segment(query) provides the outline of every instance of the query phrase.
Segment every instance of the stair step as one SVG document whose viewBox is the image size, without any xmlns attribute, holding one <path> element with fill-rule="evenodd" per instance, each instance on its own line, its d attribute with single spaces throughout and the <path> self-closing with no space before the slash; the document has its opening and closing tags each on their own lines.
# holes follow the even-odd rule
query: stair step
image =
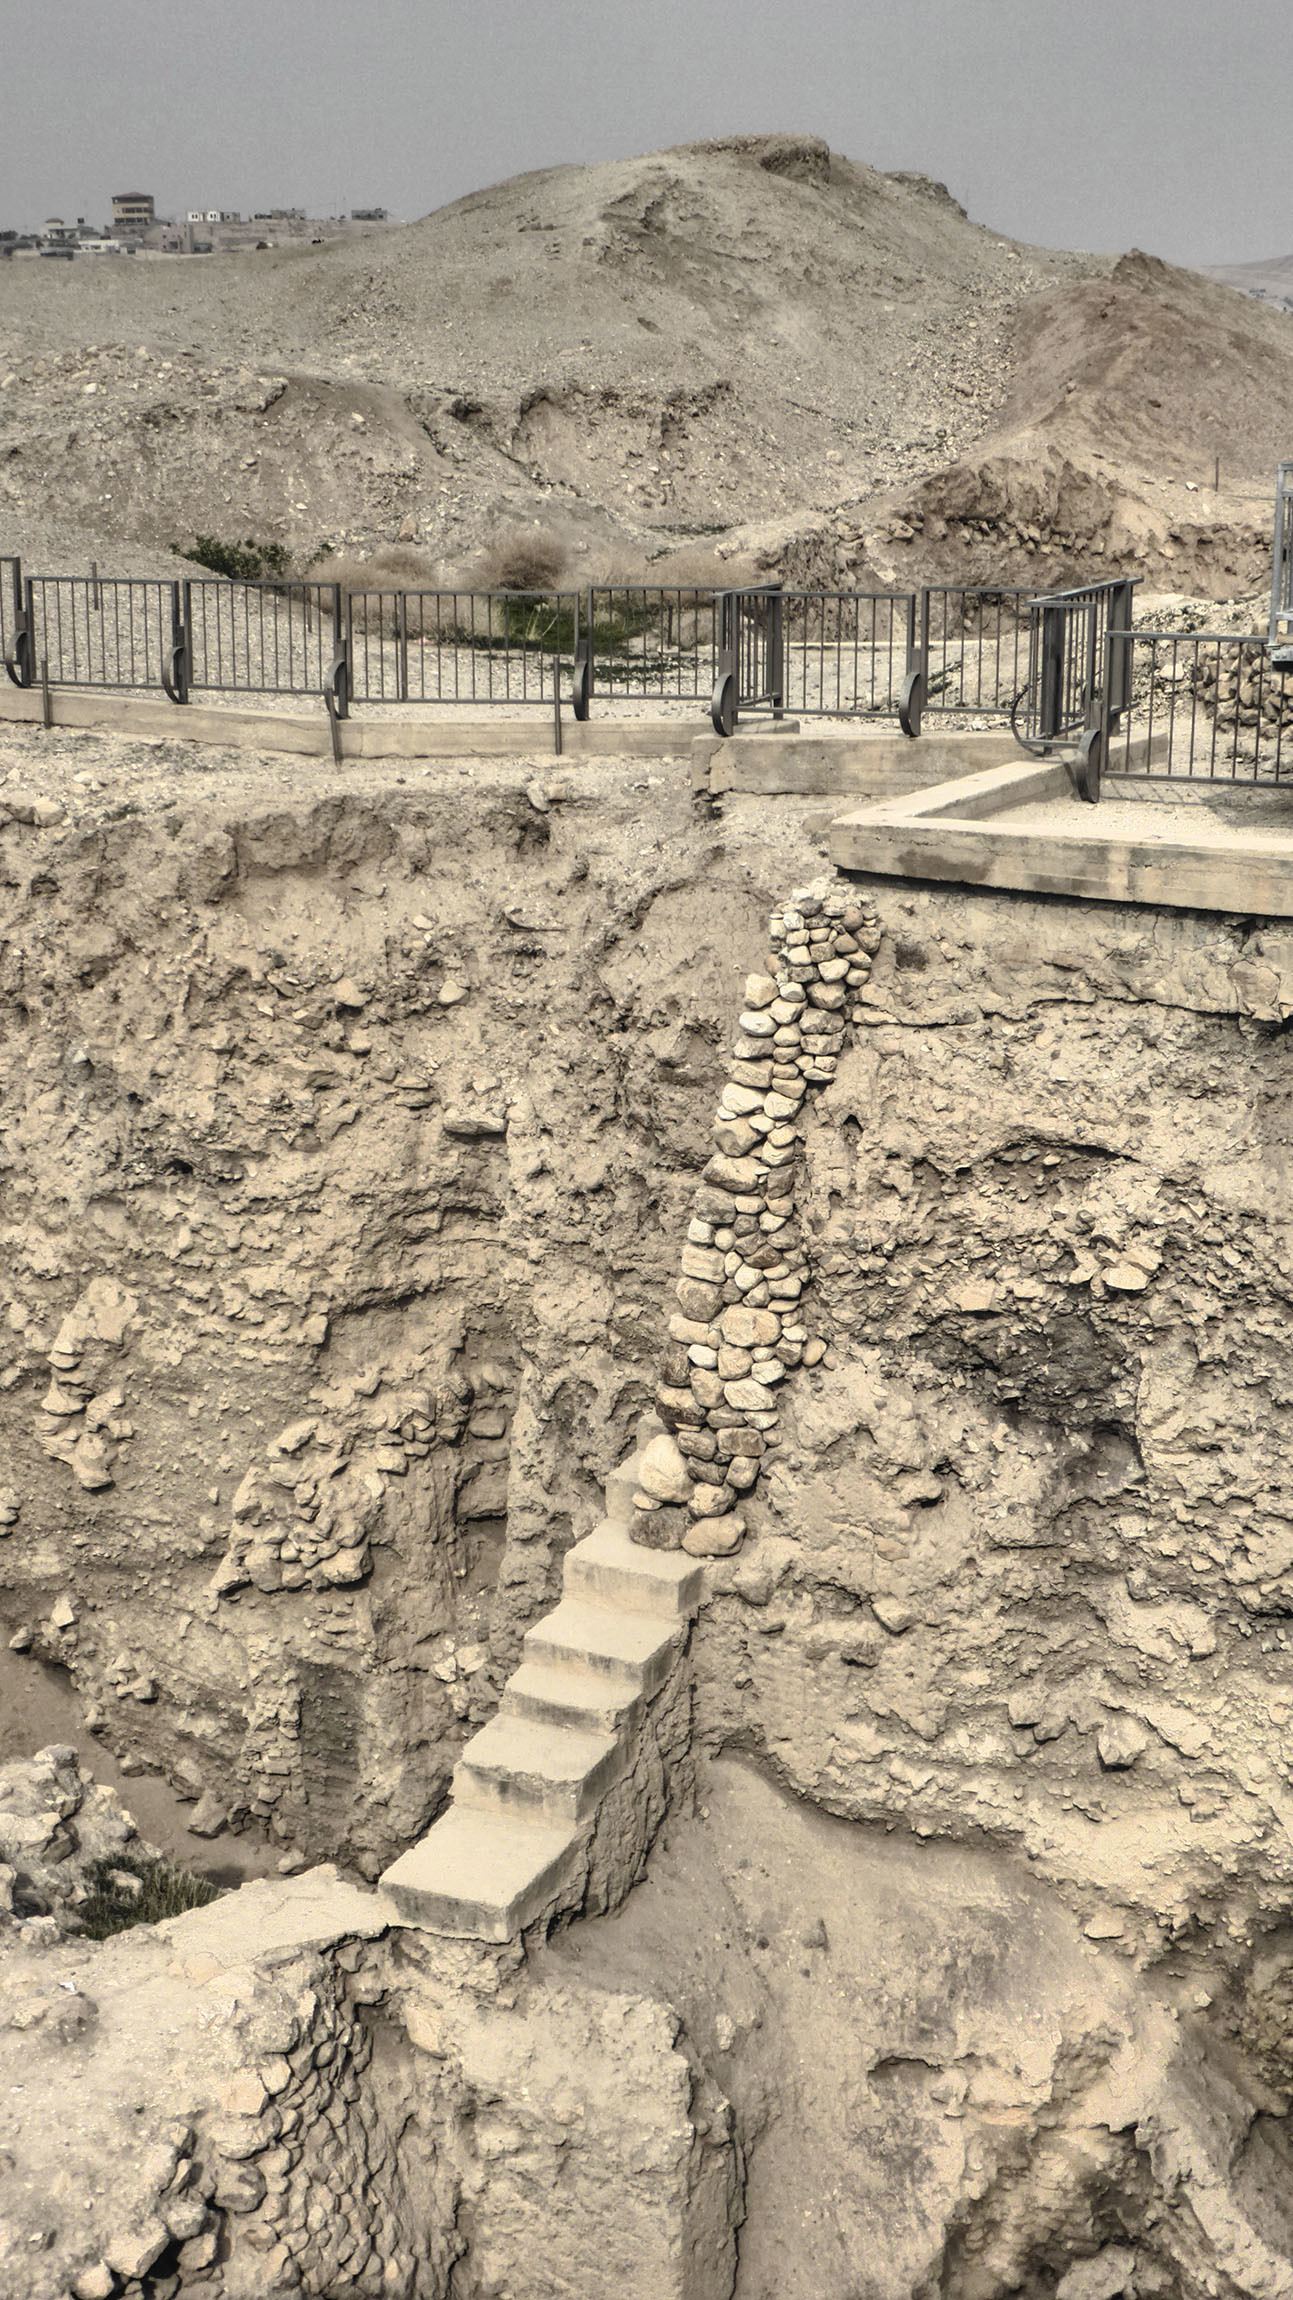
<svg viewBox="0 0 1293 2300">
<path fill-rule="evenodd" d="M 655 1615 L 676 1623 L 690 1617 L 699 1605 L 703 1590 L 703 1566 L 679 1551 L 646 1549 L 632 1540 L 627 1526 L 607 1519 L 566 1554 L 563 1583 L 568 1596 Z"/>
<path fill-rule="evenodd" d="M 585 1815 L 623 1768 L 627 1749 L 616 1734 L 573 1729 L 522 1718 L 496 1716 L 466 1743 L 454 1773 L 454 1797 L 459 1804 L 489 1807 L 505 1814 L 522 1811 L 556 1821 L 577 1821 Z"/>
<path fill-rule="evenodd" d="M 652 1692 L 664 1681 L 680 1639 L 680 1626 L 645 1613 L 618 1613 L 600 1604 L 566 1597 L 555 1610 L 526 1632 L 524 1643 L 525 1659 L 547 1664 L 568 1663 L 590 1669 L 617 1684 L 644 1693 Z"/>
<path fill-rule="evenodd" d="M 497 1943 L 508 1942 L 552 1905 L 569 1873 L 581 1832 L 571 1824 L 540 1823 L 478 1809 L 453 1806 L 383 1874 L 379 1884 L 405 1923 L 425 1930 Z"/>
<path fill-rule="evenodd" d="M 524 1660 L 513 1673 L 503 1692 L 500 1714 L 531 1718 L 539 1722 L 601 1732 L 615 1732 L 631 1721 L 640 1698 L 636 1691 L 609 1683 L 604 1675 L 586 1667 Z"/>
</svg>

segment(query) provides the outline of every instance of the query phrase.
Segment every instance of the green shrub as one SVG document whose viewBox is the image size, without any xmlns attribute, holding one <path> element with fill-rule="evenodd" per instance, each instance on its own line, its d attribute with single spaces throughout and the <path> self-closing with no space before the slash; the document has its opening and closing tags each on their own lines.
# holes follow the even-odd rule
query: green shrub
<svg viewBox="0 0 1293 2300">
<path fill-rule="evenodd" d="M 81 1929 L 92 1938 L 101 1940 L 140 1924 L 151 1924 L 212 1902 L 219 1897 L 219 1888 L 194 1874 L 161 1858 L 129 1853 L 93 1863 L 87 1871 L 89 1896 L 78 1912 Z M 139 1880 L 140 1889 L 137 1893 L 117 1880 L 123 1875 Z"/>
<path fill-rule="evenodd" d="M 251 537 L 240 541 L 224 541 L 213 536 L 198 534 L 186 556 L 218 575 L 234 581 L 250 582 L 283 580 L 289 575 L 291 564 L 287 549 L 279 543 L 258 544 Z"/>
</svg>

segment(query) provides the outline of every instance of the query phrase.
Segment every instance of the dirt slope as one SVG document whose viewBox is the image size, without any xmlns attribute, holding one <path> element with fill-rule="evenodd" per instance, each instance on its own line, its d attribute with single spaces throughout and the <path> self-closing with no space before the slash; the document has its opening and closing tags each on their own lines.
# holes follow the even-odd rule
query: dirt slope
<svg viewBox="0 0 1293 2300">
<path fill-rule="evenodd" d="M 299 549 L 394 534 L 407 519 L 432 549 L 454 552 L 475 542 L 502 509 L 653 547 L 857 499 L 970 446 L 1008 385 L 1008 335 L 1019 299 L 1090 271 L 1086 260 L 1022 250 L 973 225 L 940 187 L 854 165 L 812 138 L 766 137 L 699 146 L 599 167 L 559 169 L 514 179 L 365 245 L 128 268 L 11 265 L 0 280 L 0 501 L 8 527 L 51 520 L 51 499 L 85 531 L 163 544 L 203 526 L 279 534 Z"/>
<path fill-rule="evenodd" d="M 1121 261 L 1020 247 L 973 224 L 945 190 L 921 177 L 882 175 L 803 135 L 733 138 L 594 167 L 566 167 L 518 177 L 363 244 L 120 266 L 9 264 L 0 275 L 0 532 L 39 561 L 187 547 L 196 532 L 280 540 L 303 562 L 327 547 L 366 551 L 398 539 L 417 547 L 425 570 L 457 568 L 502 527 L 537 522 L 567 539 L 572 577 L 639 570 L 699 543 L 814 583 L 962 573 L 1020 580 L 1084 572 L 1117 554 L 1168 580 L 1233 592 L 1259 583 L 1273 463 L 1293 433 L 1293 320 L 1215 283 L 1135 255 Z M 1220 453 L 1224 491 L 1199 501 Z"/>
</svg>

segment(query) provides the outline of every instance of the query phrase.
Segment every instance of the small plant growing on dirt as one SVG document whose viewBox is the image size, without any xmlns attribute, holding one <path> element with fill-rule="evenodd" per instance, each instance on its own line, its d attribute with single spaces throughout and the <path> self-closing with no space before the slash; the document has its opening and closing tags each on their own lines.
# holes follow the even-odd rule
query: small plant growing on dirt
<svg viewBox="0 0 1293 2300">
<path fill-rule="evenodd" d="M 275 542 L 260 544 L 249 538 L 239 541 L 226 541 L 216 537 L 199 534 L 186 555 L 200 565 L 229 580 L 247 582 L 284 580 L 290 573 L 290 557 L 285 547 Z"/>
<path fill-rule="evenodd" d="M 151 1924 L 212 1902 L 219 1897 L 219 1889 L 206 1880 L 164 1859 L 140 1854 L 125 1854 L 95 1862 L 87 1871 L 88 1897 L 77 1912 L 82 1931 L 98 1941 L 140 1924 Z"/>
</svg>

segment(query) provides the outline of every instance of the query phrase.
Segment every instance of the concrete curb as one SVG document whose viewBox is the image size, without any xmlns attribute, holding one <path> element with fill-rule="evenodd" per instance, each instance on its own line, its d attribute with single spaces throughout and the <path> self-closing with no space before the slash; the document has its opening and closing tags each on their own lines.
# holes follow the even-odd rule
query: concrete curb
<svg viewBox="0 0 1293 2300">
<path fill-rule="evenodd" d="M 1101 832 L 1099 806 L 1090 808 L 1090 832 L 1011 826 L 1011 809 L 1073 794 L 1067 770 L 1061 762 L 1019 762 L 894 801 L 881 801 L 837 818 L 830 831 L 830 859 L 845 871 L 1104 901 L 1280 918 L 1293 917 L 1293 836 L 1244 833 L 1230 826 L 1205 823 L 1185 837 L 1159 837 L 1141 842 Z"/>
</svg>

